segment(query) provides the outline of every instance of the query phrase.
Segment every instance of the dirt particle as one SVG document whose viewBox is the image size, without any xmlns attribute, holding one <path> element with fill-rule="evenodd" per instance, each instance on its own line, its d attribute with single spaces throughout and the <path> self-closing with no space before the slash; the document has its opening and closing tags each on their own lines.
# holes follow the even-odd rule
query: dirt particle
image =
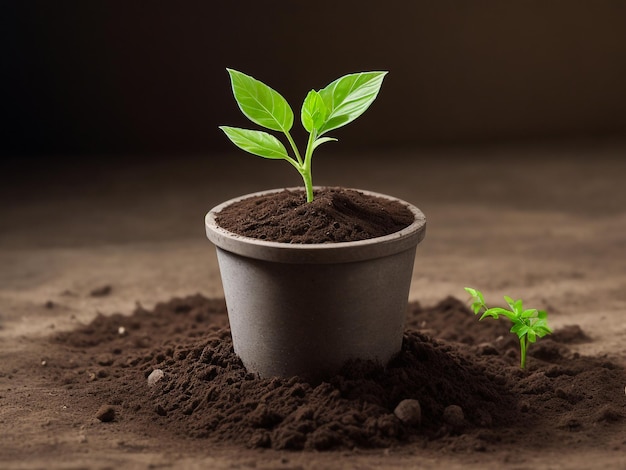
<svg viewBox="0 0 626 470">
<path fill-rule="evenodd" d="M 398 404 L 394 410 L 394 414 L 400 421 L 409 426 L 419 426 L 421 423 L 421 409 L 419 401 L 414 399 L 405 399 Z"/>
<path fill-rule="evenodd" d="M 101 366 L 111 366 L 114 362 L 114 357 L 108 354 L 103 354 L 105 355 L 100 355 L 96 360 L 97 364 Z"/>
<path fill-rule="evenodd" d="M 279 414 L 272 411 L 270 409 L 266 404 L 260 403 L 255 410 L 248 415 L 248 419 L 251 425 L 255 427 L 262 428 L 268 428 L 268 429 L 273 427 L 282 421 L 282 418 Z"/>
<path fill-rule="evenodd" d="M 110 405 L 105 404 L 100 407 L 96 413 L 95 417 L 102 422 L 111 422 L 115 420 L 116 415 L 116 411 L 114 407 Z"/>
<path fill-rule="evenodd" d="M 252 434 L 248 443 L 248 447 L 255 448 L 267 448 L 271 447 L 271 439 L 270 434 L 267 430 L 259 429 Z"/>
<path fill-rule="evenodd" d="M 158 382 L 164 378 L 164 373 L 162 369 L 154 369 L 149 375 L 147 378 L 147 382 L 149 387 L 155 387 Z"/>
<path fill-rule="evenodd" d="M 456 405 L 449 405 L 444 409 L 443 414 L 443 418 L 444 422 L 448 424 L 453 430 L 458 431 L 462 430 L 466 426 L 465 420 L 465 416 L 463 410 L 460 406 Z"/>
<path fill-rule="evenodd" d="M 577 418 L 565 416 L 560 422 L 559 427 L 566 430 L 570 432 L 577 432 L 581 430 L 583 426 L 582 422 Z"/>
<path fill-rule="evenodd" d="M 478 352 L 479 354 L 488 356 L 489 355 L 499 355 L 499 351 L 492 344 L 488 343 L 483 343 L 479 345 L 478 346 Z"/>
<path fill-rule="evenodd" d="M 605 405 L 596 415 L 596 422 L 607 422 L 612 423 L 620 421 L 624 419 L 624 415 L 622 413 L 617 407 L 610 405 Z"/>
</svg>

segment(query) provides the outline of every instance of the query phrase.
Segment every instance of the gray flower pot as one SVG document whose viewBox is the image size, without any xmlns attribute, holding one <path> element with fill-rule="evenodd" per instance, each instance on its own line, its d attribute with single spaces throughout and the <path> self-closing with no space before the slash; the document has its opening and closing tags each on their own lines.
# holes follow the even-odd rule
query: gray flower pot
<svg viewBox="0 0 626 470">
<path fill-rule="evenodd" d="M 405 229 L 389 235 L 362 241 L 311 245 L 280 243 L 239 236 L 216 225 L 215 217 L 224 207 L 247 197 L 283 191 L 279 189 L 251 194 L 228 201 L 213 208 L 205 217 L 206 235 L 216 246 L 235 352 L 249 371 L 264 377 L 278 376 L 285 377 L 298 375 L 311 381 L 319 381 L 337 372 L 350 359 L 374 360 L 384 364 L 401 349 L 405 317 L 416 248 L 425 235 L 426 218 L 419 209 L 401 200 L 415 215 L 415 221 Z M 385 195 L 359 190 L 364 194 L 398 200 Z"/>
</svg>

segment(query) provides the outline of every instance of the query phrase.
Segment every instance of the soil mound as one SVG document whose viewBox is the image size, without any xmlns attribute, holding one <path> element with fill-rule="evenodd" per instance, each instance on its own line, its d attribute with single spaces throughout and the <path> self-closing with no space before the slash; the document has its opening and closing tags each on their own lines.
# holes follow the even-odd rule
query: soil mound
<svg viewBox="0 0 626 470">
<path fill-rule="evenodd" d="M 224 301 L 195 296 L 159 304 L 151 312 L 140 307 L 131 315 L 100 316 L 84 328 L 54 336 L 57 357 L 49 365 L 57 368 L 56 378 L 75 393 L 93 397 L 94 414 L 103 404 L 113 408 L 116 421 L 154 434 L 173 433 L 178 436 L 236 443 L 251 447 L 324 450 L 399 446 L 411 442 L 438 449 L 485 451 L 494 446 L 538 445 L 557 448 L 569 445 L 618 448 L 626 446 L 623 429 L 626 413 L 623 397 L 626 375 L 622 367 L 603 357 L 583 357 L 569 350 L 568 343 L 589 340 L 577 326 L 543 339 L 530 348 L 527 370 L 519 370 L 517 344 L 504 321 L 479 321 L 460 301 L 449 297 L 432 308 L 423 308 L 416 303 L 410 305 L 402 350 L 385 369 L 377 364 L 357 361 L 347 364 L 340 374 L 320 384 L 310 384 L 296 377 L 261 379 L 246 372 L 232 349 Z M 408 419 L 395 408 L 406 399 L 419 401 L 418 415 Z M 73 363 L 71 372 L 61 365 L 64 359 Z"/>
<path fill-rule="evenodd" d="M 247 237 L 286 243 L 307 244 L 357 241 L 391 234 L 409 226 L 413 222 L 414 216 L 407 207 L 395 201 L 366 195 L 358 191 L 339 188 L 324 188 L 315 190 L 315 199 L 307 204 L 305 192 L 300 190 L 293 191 L 287 190 L 263 196 L 256 196 L 248 198 L 224 208 L 217 216 L 216 221 L 222 227 L 230 231 Z"/>
</svg>

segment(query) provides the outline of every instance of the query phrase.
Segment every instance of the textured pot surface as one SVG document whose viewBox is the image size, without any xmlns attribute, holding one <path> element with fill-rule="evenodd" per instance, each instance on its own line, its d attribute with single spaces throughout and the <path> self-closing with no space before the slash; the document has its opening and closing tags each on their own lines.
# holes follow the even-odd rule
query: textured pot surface
<svg viewBox="0 0 626 470">
<path fill-rule="evenodd" d="M 218 226 L 214 218 L 224 206 L 242 199 L 237 198 L 215 207 L 205 218 L 207 236 L 216 246 L 235 350 L 248 370 L 264 377 L 299 375 L 314 381 L 336 372 L 350 359 L 367 359 L 386 363 L 401 347 L 405 314 L 416 249 L 425 234 L 425 217 L 419 209 L 401 200 L 414 214 L 415 221 L 405 229 L 386 236 L 354 242 L 311 245 L 279 243 L 239 236 Z M 396 198 L 360 190 L 364 194 L 391 199 Z M 243 198 L 280 191 L 280 189 L 247 195 Z"/>
</svg>

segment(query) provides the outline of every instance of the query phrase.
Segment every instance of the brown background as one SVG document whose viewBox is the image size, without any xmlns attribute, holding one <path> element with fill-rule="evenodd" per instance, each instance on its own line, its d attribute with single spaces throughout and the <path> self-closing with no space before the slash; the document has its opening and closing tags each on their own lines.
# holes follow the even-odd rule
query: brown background
<svg viewBox="0 0 626 470">
<path fill-rule="evenodd" d="M 624 137 L 626 129 L 626 2 L 613 0 L 497 1 L 320 1 L 310 4 L 284 0 L 268 2 L 154 1 L 89 1 L 24 1 L 2 2 L 3 153 L 8 155 L 144 153 L 199 153 L 231 148 L 217 129 L 217 124 L 248 125 L 232 99 L 225 67 L 233 67 L 253 75 L 282 92 L 296 110 L 309 88 L 320 88 L 343 73 L 379 69 L 391 70 L 380 99 L 359 123 L 338 132 L 337 152 L 375 145 L 401 146 L 551 138 Z"/>
</svg>

